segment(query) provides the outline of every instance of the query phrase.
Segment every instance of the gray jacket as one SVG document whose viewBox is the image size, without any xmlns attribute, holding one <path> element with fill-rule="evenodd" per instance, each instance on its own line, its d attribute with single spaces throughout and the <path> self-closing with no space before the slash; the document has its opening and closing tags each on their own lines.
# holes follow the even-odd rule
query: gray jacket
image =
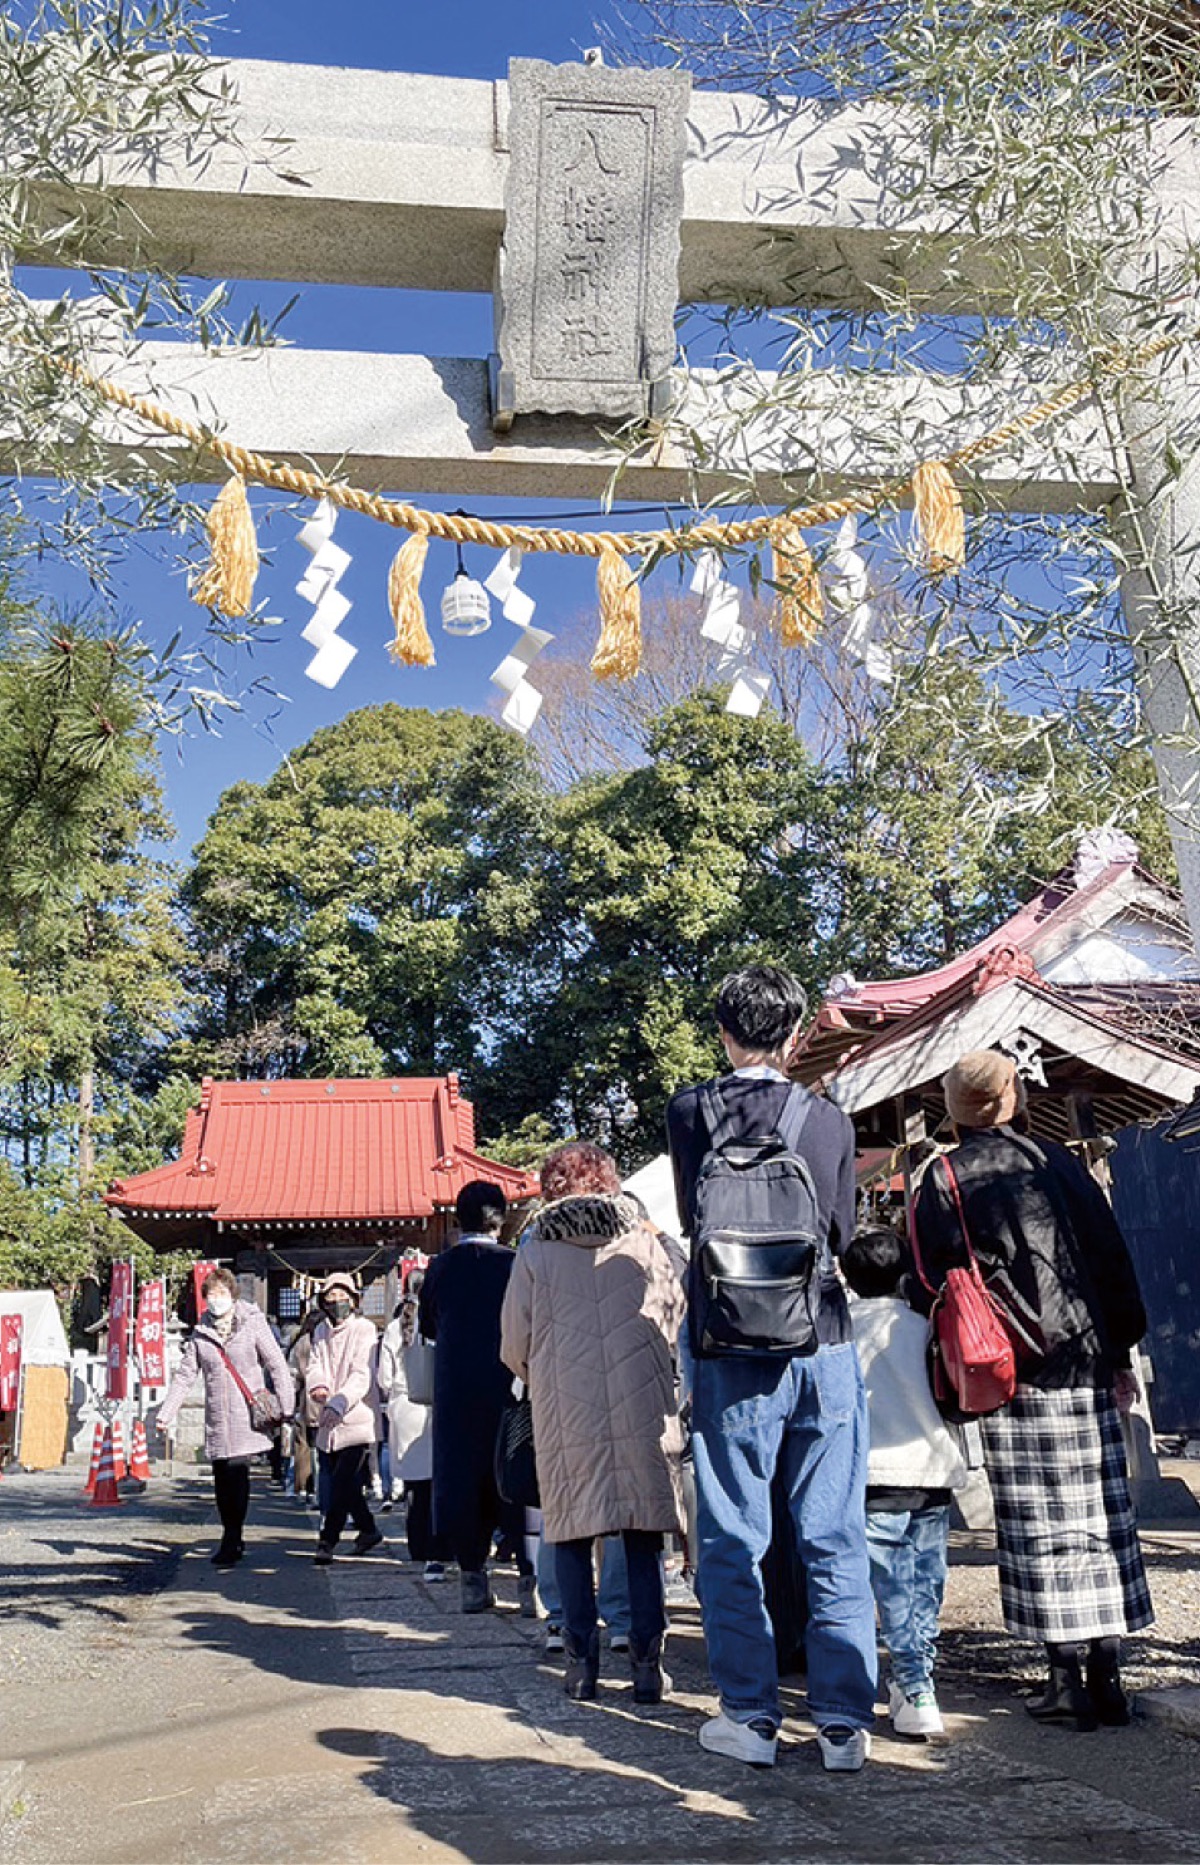
<svg viewBox="0 0 1200 1865">
<path fill-rule="evenodd" d="M 258 1306 L 241 1300 L 235 1302 L 233 1328 L 223 1344 L 214 1328 L 201 1318 L 185 1347 L 180 1366 L 159 1411 L 158 1426 L 165 1431 L 171 1426 L 198 1377 L 203 1376 L 205 1393 L 205 1455 L 210 1459 L 250 1458 L 270 1450 L 272 1439 L 251 1428 L 249 1406 L 220 1353 L 222 1347 L 252 1394 L 268 1383 L 280 1400 L 285 1418 L 291 1414 L 295 1404 L 292 1378 L 282 1352 Z"/>
</svg>

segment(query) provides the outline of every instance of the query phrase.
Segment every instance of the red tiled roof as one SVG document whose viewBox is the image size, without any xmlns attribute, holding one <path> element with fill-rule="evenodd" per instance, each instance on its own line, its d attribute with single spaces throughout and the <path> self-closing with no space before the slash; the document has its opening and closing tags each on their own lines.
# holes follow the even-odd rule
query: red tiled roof
<svg viewBox="0 0 1200 1865">
<path fill-rule="evenodd" d="M 537 1191 L 537 1178 L 490 1161 L 475 1151 L 474 1108 L 460 1096 L 456 1075 L 383 1080 L 205 1081 L 199 1107 L 188 1113 L 180 1160 L 112 1184 L 105 1201 L 122 1216 L 143 1213 L 207 1218 L 235 1225 L 275 1222 L 383 1222 L 431 1217 L 435 1209 L 449 1206 L 467 1181 L 482 1176 L 500 1185 L 511 1200 L 527 1199 Z"/>
</svg>

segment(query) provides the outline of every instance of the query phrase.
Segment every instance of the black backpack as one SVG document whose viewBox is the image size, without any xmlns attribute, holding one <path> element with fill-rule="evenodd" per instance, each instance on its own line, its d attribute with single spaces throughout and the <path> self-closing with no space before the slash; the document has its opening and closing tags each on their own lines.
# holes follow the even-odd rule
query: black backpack
<svg viewBox="0 0 1200 1865">
<path fill-rule="evenodd" d="M 818 1202 L 809 1166 L 796 1151 L 813 1099 L 804 1088 L 794 1083 L 773 1132 L 734 1140 L 730 1113 L 714 1083 L 700 1089 L 701 1108 L 710 1133 L 709 1151 L 700 1170 L 695 1190 L 689 1312 L 692 1351 L 698 1358 L 803 1354 L 815 1350 L 821 1247 Z"/>
</svg>

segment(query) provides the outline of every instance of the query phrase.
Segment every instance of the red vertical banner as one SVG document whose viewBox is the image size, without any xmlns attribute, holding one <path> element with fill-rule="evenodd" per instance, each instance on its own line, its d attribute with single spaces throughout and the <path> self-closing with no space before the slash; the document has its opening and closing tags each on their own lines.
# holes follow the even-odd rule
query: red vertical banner
<svg viewBox="0 0 1200 1865">
<path fill-rule="evenodd" d="M 203 1284 L 209 1275 L 218 1265 L 211 1261 L 202 1261 L 194 1263 L 192 1272 L 193 1278 L 194 1311 L 197 1318 L 203 1313 L 205 1305 L 203 1294 Z"/>
<path fill-rule="evenodd" d="M 138 1301 L 135 1340 L 135 1350 L 139 1365 L 143 1386 L 158 1387 L 166 1384 L 165 1331 L 166 1308 L 165 1284 L 161 1279 L 143 1285 Z"/>
<path fill-rule="evenodd" d="M 108 1332 L 107 1379 L 107 1396 L 111 1399 L 123 1400 L 128 1393 L 129 1351 L 134 1289 L 134 1271 L 132 1262 L 123 1261 L 113 1263 L 110 1296 Z"/>
<path fill-rule="evenodd" d="M 20 1315 L 13 1314 L 0 1317 L 0 1411 L 12 1412 L 16 1410 L 19 1398 L 23 1319 Z"/>
</svg>

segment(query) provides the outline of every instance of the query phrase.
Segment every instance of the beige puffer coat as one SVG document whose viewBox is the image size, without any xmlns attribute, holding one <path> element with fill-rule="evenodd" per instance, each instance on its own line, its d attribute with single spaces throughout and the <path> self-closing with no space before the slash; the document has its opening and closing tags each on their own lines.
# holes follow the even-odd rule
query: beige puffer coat
<svg viewBox="0 0 1200 1865">
<path fill-rule="evenodd" d="M 506 1365 L 529 1385 L 533 1411 L 534 1442 L 547 1541 L 558 1542 L 627 1529 L 674 1532 L 681 1517 L 680 1456 L 682 1446 L 672 1352 L 685 1312 L 682 1252 L 648 1222 L 637 1199 L 627 1196 L 584 1195 L 559 1200 L 540 1211 L 518 1251 L 501 1315 L 501 1355 Z"/>
</svg>

